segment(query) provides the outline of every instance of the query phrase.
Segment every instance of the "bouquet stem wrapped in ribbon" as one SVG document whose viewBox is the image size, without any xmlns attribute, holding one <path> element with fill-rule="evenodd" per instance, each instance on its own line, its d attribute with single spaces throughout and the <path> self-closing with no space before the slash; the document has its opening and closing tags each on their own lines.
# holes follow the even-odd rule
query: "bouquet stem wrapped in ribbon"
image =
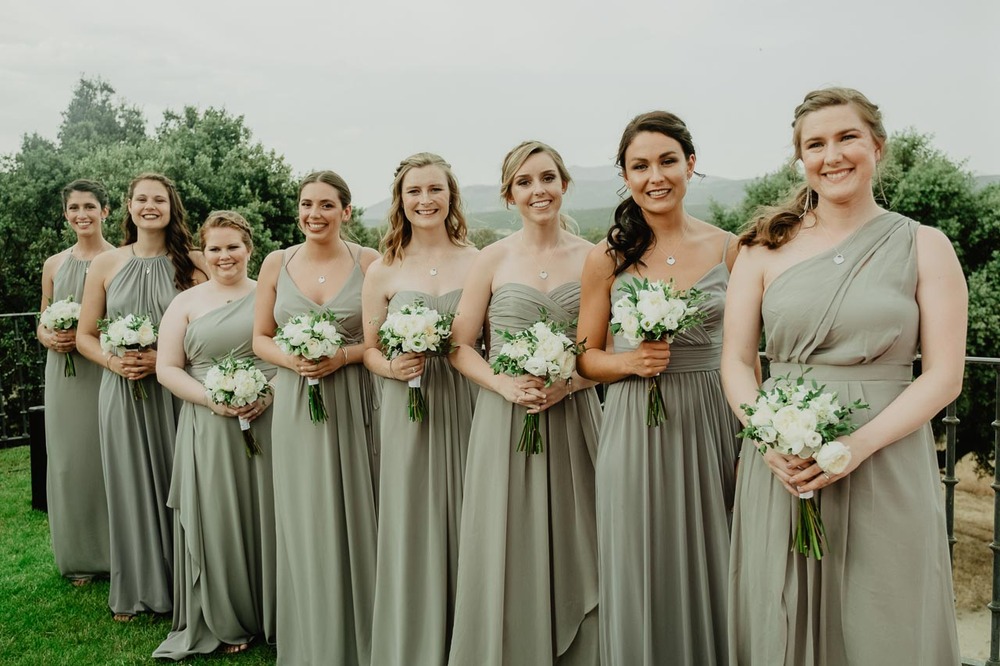
<svg viewBox="0 0 1000 666">
<path fill-rule="evenodd" d="M 437 310 L 426 307 L 423 302 L 418 300 L 412 305 L 405 305 L 396 312 L 389 314 L 379 329 L 379 341 L 386 358 L 391 360 L 404 353 L 442 354 L 450 351 L 451 324 L 454 318 L 454 313 L 441 314 Z M 408 417 L 411 422 L 422 421 L 426 414 L 426 404 L 421 388 L 421 376 L 408 380 Z"/>
<path fill-rule="evenodd" d="M 763 455 L 769 447 L 785 455 L 796 455 L 805 460 L 812 458 L 823 471 L 830 474 L 839 474 L 846 469 L 851 459 L 851 450 L 837 438 L 853 433 L 858 427 L 848 419 L 855 410 L 869 408 L 868 404 L 858 399 L 846 407 L 840 404 L 836 393 L 830 392 L 813 380 L 807 383 L 803 375 L 794 381 L 786 376 L 777 379 L 770 391 L 759 390 L 757 400 L 751 405 L 742 403 L 741 408 L 747 416 L 746 426 L 738 435 L 754 441 Z M 803 556 L 822 560 L 826 533 L 813 491 L 799 494 L 799 515 L 793 543 L 794 549 Z"/>
<path fill-rule="evenodd" d="M 72 295 L 64 299 L 50 303 L 48 307 L 40 314 L 40 323 L 51 330 L 69 330 L 77 327 L 81 308 L 80 304 L 76 303 Z M 75 363 L 71 352 L 66 352 L 65 357 L 64 377 L 76 377 Z"/>
<path fill-rule="evenodd" d="M 269 393 L 271 388 L 265 376 L 256 366 L 251 357 L 237 359 L 231 351 L 227 356 L 218 361 L 213 360 L 213 365 L 205 376 L 204 384 L 208 398 L 214 402 L 236 408 L 251 404 Z M 251 430 L 251 423 L 242 417 L 238 418 L 248 458 L 262 453 L 261 449 Z"/>
<path fill-rule="evenodd" d="M 111 319 L 102 319 L 98 321 L 101 348 L 104 352 L 119 355 L 122 350 L 140 351 L 150 349 L 157 339 L 158 327 L 152 323 L 150 315 L 136 315 L 131 313 Z M 141 380 L 130 380 L 133 398 L 137 400 L 142 400 L 148 397 Z"/>
<path fill-rule="evenodd" d="M 637 345 L 644 341 L 672 341 L 677 334 L 702 322 L 706 315 L 698 306 L 707 297 L 694 287 L 686 291 L 676 290 L 672 278 L 669 282 L 657 281 L 650 282 L 648 278 L 632 278 L 631 283 L 624 284 L 619 290 L 624 293 L 613 305 L 613 316 L 610 323 L 613 334 L 622 336 L 630 342 Z M 655 427 L 667 419 L 663 398 L 655 376 L 649 379 L 646 421 L 647 426 Z"/>
<path fill-rule="evenodd" d="M 546 386 L 551 386 L 558 379 L 569 381 L 575 369 L 576 356 L 584 351 L 584 344 L 576 344 L 563 333 L 568 326 L 549 321 L 545 310 L 540 310 L 541 319 L 524 330 L 514 333 L 504 330 L 496 331 L 505 341 L 499 354 L 491 364 L 494 373 L 515 376 L 529 374 L 543 379 Z M 543 449 L 539 413 L 525 415 L 517 450 L 528 455 L 541 453 Z"/>
<path fill-rule="evenodd" d="M 336 316 L 328 310 L 318 312 L 312 311 L 294 316 L 278 329 L 273 339 L 280 350 L 288 355 L 298 355 L 310 360 L 333 356 L 344 343 L 343 337 L 336 329 Z M 310 420 L 315 424 L 326 422 L 328 418 L 317 378 L 307 378 Z"/>
</svg>

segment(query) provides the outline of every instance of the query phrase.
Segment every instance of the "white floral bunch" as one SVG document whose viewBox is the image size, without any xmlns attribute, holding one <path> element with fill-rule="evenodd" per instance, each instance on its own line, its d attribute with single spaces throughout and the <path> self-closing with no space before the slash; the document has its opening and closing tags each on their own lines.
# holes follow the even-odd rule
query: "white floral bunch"
<svg viewBox="0 0 1000 666">
<path fill-rule="evenodd" d="M 270 386 L 264 374 L 256 367 L 252 358 L 247 357 L 238 359 L 231 352 L 220 361 L 213 361 L 214 365 L 207 371 L 204 383 L 207 397 L 215 403 L 237 408 L 251 404 L 270 392 Z M 248 456 L 258 455 L 262 452 L 250 429 L 250 421 L 238 416 Z"/>
<path fill-rule="evenodd" d="M 397 311 L 389 314 L 379 329 L 379 341 L 386 358 L 392 359 L 404 353 L 445 353 L 450 349 L 451 325 L 454 318 L 454 313 L 441 314 L 436 310 L 428 307 L 420 300 L 411 305 L 405 305 Z M 410 421 L 422 421 L 426 413 L 426 405 L 421 389 L 421 376 L 408 380 L 408 414 Z"/>
<path fill-rule="evenodd" d="M 80 304 L 74 301 L 74 297 L 71 295 L 64 299 L 50 303 L 40 316 L 40 323 L 47 328 L 54 331 L 59 330 L 69 330 L 77 327 L 81 308 Z M 76 376 L 75 364 L 71 352 L 66 352 L 65 357 L 66 361 L 63 375 L 67 377 Z"/>
<path fill-rule="evenodd" d="M 650 282 L 648 278 L 632 278 L 631 283 L 625 283 L 620 289 L 623 294 L 612 306 L 611 332 L 637 345 L 643 341 L 665 341 L 672 343 L 678 333 L 699 324 L 704 320 L 705 314 L 698 306 L 707 296 L 695 288 L 684 291 L 676 289 L 672 279 L 668 282 L 658 281 Z M 650 378 L 648 390 L 647 413 L 646 424 L 651 427 L 656 426 L 666 419 L 666 411 L 661 392 L 655 378 Z"/>
<path fill-rule="evenodd" d="M 278 328 L 273 339 L 278 348 L 286 354 L 300 356 L 312 360 L 333 356 L 344 343 L 344 338 L 336 328 L 336 316 L 328 310 L 319 312 L 313 311 L 293 316 Z M 307 377 L 310 417 L 313 423 L 325 422 L 328 418 L 319 387 L 319 379 Z"/>
<path fill-rule="evenodd" d="M 490 365 L 495 373 L 513 376 L 528 374 L 542 378 L 548 387 L 558 379 L 569 381 L 575 369 L 576 358 L 584 349 L 584 345 L 575 343 L 564 334 L 567 327 L 548 320 L 546 311 L 542 310 L 540 321 L 517 333 L 501 330 L 496 331 L 505 341 L 498 355 Z M 528 456 L 543 451 L 538 414 L 526 414 L 517 451 L 525 451 Z"/>
<path fill-rule="evenodd" d="M 851 450 L 838 438 L 848 435 L 858 428 L 848 418 L 856 409 L 867 409 L 868 405 L 859 399 L 847 406 L 840 404 L 837 395 L 814 381 L 807 382 L 803 376 L 793 381 L 788 377 L 778 378 L 770 391 L 759 390 L 758 397 L 754 404 L 742 404 L 741 408 L 747 416 L 747 425 L 738 435 L 755 441 L 762 454 L 770 447 L 785 455 L 795 455 L 805 460 L 812 458 L 825 473 L 841 474 L 851 461 Z M 811 491 L 800 495 L 800 518 L 795 537 L 796 548 L 801 554 L 822 559 L 825 531 Z"/>
<path fill-rule="evenodd" d="M 121 355 L 125 350 L 141 350 L 151 348 L 158 338 L 158 327 L 154 325 L 149 315 L 138 315 L 130 313 L 111 319 L 101 319 L 97 322 L 100 333 L 100 345 L 105 354 Z M 138 399 L 147 399 L 147 394 L 140 380 L 134 380 L 132 384 L 133 398 Z"/>
</svg>

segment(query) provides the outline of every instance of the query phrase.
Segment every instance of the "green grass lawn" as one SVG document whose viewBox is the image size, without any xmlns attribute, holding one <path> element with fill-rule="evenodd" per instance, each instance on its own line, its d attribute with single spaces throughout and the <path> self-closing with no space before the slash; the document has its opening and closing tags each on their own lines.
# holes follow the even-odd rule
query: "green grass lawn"
<svg viewBox="0 0 1000 666">
<path fill-rule="evenodd" d="M 107 604 L 109 583 L 105 579 L 77 589 L 58 574 L 50 547 L 47 514 L 30 508 L 30 475 L 28 446 L 0 450 L 0 664 L 30 666 L 64 664 L 124 664 L 156 663 L 150 655 L 170 630 L 170 617 L 141 616 L 127 625 L 113 622 Z M 184 663 L 218 662 L 243 665 L 274 664 L 275 650 L 257 641 L 247 652 L 234 656 L 217 655 L 193 658 Z"/>
</svg>

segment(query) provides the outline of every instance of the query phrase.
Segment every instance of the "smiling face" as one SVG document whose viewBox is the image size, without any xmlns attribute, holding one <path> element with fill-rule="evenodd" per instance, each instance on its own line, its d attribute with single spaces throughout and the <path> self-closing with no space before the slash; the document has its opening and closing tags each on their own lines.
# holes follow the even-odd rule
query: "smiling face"
<svg viewBox="0 0 1000 666">
<path fill-rule="evenodd" d="M 208 265 L 210 279 L 225 283 L 235 283 L 245 278 L 247 273 L 247 264 L 250 254 L 250 250 L 245 243 L 243 235 L 239 230 L 229 227 L 215 227 L 207 230 L 204 235 L 203 250 L 206 261 Z"/>
<path fill-rule="evenodd" d="M 134 187 L 131 198 L 127 202 L 128 209 L 132 220 L 139 229 L 150 230 L 159 230 L 164 229 L 170 224 L 170 204 L 169 195 L 166 187 L 163 183 L 153 180 L 140 180 Z"/>
<path fill-rule="evenodd" d="M 324 182 L 312 182 L 303 186 L 301 192 L 299 200 L 299 225 L 305 235 L 307 240 L 311 239 L 320 240 L 339 237 L 341 225 L 351 218 L 351 206 L 342 206 L 340 194 L 336 188 Z"/>
<path fill-rule="evenodd" d="M 633 199 L 643 211 L 652 214 L 667 214 L 682 205 L 688 183 L 695 166 L 695 155 L 685 158 L 682 146 L 676 139 L 661 133 L 644 131 L 637 133 L 624 152 L 623 177 Z"/>
<path fill-rule="evenodd" d="M 523 220 L 529 220 L 539 223 L 546 223 L 554 219 L 558 222 L 562 199 L 567 187 L 553 158 L 545 152 L 537 152 L 527 158 L 513 176 L 508 202 L 517 206 Z"/>
<path fill-rule="evenodd" d="M 109 212 L 107 207 L 103 207 L 93 193 L 81 191 L 71 191 L 67 197 L 64 212 L 65 218 L 78 237 L 86 237 L 101 233 L 102 224 Z"/>
<path fill-rule="evenodd" d="M 402 204 L 405 217 L 414 228 L 430 229 L 443 225 L 450 212 L 450 193 L 447 176 L 441 167 L 433 165 L 410 169 L 405 175 L 402 182 Z"/>
<path fill-rule="evenodd" d="M 842 104 L 819 109 L 803 117 L 799 128 L 801 138 L 797 148 L 802 161 L 807 181 L 811 188 L 816 191 L 820 199 L 835 204 L 846 204 L 872 197 L 871 183 L 882 149 L 881 143 L 874 136 L 870 127 L 862 118 L 853 104 Z"/>
</svg>

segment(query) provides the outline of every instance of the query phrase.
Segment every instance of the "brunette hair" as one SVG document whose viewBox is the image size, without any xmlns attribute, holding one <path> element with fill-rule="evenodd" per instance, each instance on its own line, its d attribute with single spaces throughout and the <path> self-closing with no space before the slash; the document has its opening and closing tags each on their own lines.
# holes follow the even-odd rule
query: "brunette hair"
<svg viewBox="0 0 1000 666">
<path fill-rule="evenodd" d="M 777 249 L 793 238 L 804 215 L 818 203 L 818 194 L 805 183 L 796 187 L 785 200 L 774 206 L 760 207 L 740 235 L 739 242 L 741 246 L 761 245 L 770 249 Z M 868 126 L 879 149 L 884 149 L 887 137 L 879 107 L 857 90 L 843 87 L 832 87 L 809 92 L 795 110 L 792 126 L 793 130 L 794 161 L 802 158 L 801 142 L 802 118 L 816 111 L 840 105 L 852 105 L 863 122 Z"/>
<path fill-rule="evenodd" d="M 511 201 L 511 192 L 515 176 L 517 172 L 530 156 L 541 153 L 548 155 L 554 162 L 559 175 L 564 184 L 568 187 L 572 179 L 561 155 L 552 147 L 542 142 L 535 140 L 529 140 L 523 142 L 509 151 L 503 160 L 501 174 L 501 185 L 500 194 L 505 206 L 509 208 Z M 560 212 L 560 223 L 563 230 L 576 225 L 575 221 L 569 216 Z"/>
<path fill-rule="evenodd" d="M 614 276 L 618 276 L 634 265 L 645 265 L 642 259 L 653 239 L 652 231 L 648 225 L 640 207 L 631 196 L 627 196 L 615 209 L 613 223 L 607 234 L 608 254 L 615 262 Z M 677 141 L 681 147 L 686 161 L 696 154 L 693 139 L 685 123 L 675 114 L 664 111 L 652 111 L 634 117 L 625 127 L 620 141 L 615 163 L 624 175 L 626 151 L 639 133 L 652 132 L 662 134 Z"/>
<path fill-rule="evenodd" d="M 351 192 L 345 180 L 338 174 L 330 170 L 322 170 L 310 173 L 300 181 L 298 191 L 298 197 L 301 198 L 302 193 L 306 185 L 314 183 L 324 183 L 334 188 L 338 193 L 340 201 L 342 207 L 347 208 L 351 203 Z"/>
<path fill-rule="evenodd" d="M 388 214 L 388 229 L 379 246 L 383 254 L 382 260 L 386 264 L 391 264 L 397 257 L 401 258 L 412 237 L 412 227 L 403 210 L 403 182 L 407 174 L 413 169 L 433 166 L 440 168 L 445 176 L 449 193 L 449 211 L 445 221 L 445 227 L 449 238 L 454 245 L 467 246 L 467 224 L 462 208 L 462 203 L 459 186 L 449 164 L 440 156 L 427 152 L 420 152 L 410 156 L 401 161 L 396 169 L 391 187 L 392 200 Z"/>
<path fill-rule="evenodd" d="M 170 210 L 170 217 L 165 232 L 167 253 L 174 267 L 174 283 L 178 290 L 185 290 L 194 285 L 193 276 L 196 267 L 190 256 L 193 246 L 192 238 L 186 222 L 187 214 L 174 182 L 166 176 L 158 173 L 147 172 L 135 177 L 129 184 L 127 198 L 130 201 L 138 184 L 143 181 L 153 181 L 162 184 L 167 191 Z M 131 215 L 130 207 L 126 204 L 123 219 L 123 246 L 135 243 L 138 238 L 138 229 Z"/>
<path fill-rule="evenodd" d="M 91 193 L 99 203 L 102 208 L 108 208 L 110 199 L 107 190 L 104 185 L 97 181 L 85 179 L 78 179 L 69 183 L 62 189 L 61 194 L 63 209 L 65 210 L 70 195 L 74 192 L 80 192 Z"/>
<path fill-rule="evenodd" d="M 233 229 L 240 233 L 241 239 L 249 252 L 253 252 L 252 228 L 243 216 L 232 210 L 221 210 L 210 212 L 205 221 L 199 229 L 199 239 L 203 249 L 206 244 L 206 238 L 208 231 L 215 229 Z"/>
</svg>

